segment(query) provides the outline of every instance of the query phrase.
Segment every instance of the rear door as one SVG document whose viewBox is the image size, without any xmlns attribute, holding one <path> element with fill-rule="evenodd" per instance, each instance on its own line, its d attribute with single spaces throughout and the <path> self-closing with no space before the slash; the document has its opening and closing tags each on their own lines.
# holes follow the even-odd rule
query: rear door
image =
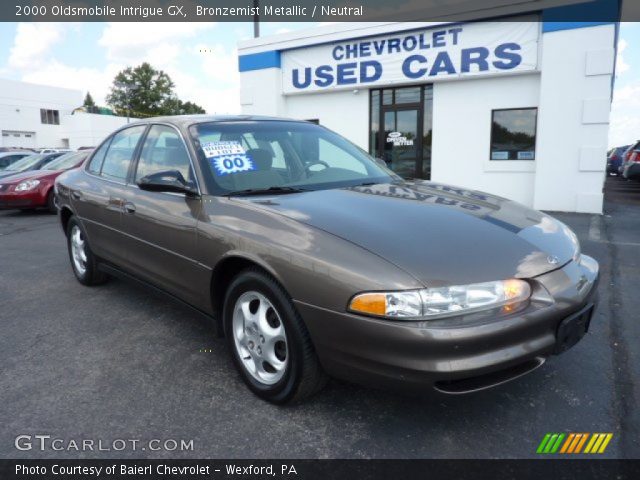
<svg viewBox="0 0 640 480">
<path fill-rule="evenodd" d="M 100 257 L 121 265 L 126 261 L 125 239 L 122 232 L 122 211 L 127 180 L 138 145 L 147 127 L 146 125 L 137 125 L 119 131 L 106 140 L 93 154 L 83 175 L 84 182 L 79 183 L 76 189 L 70 192 L 71 200 L 77 215 L 82 219 L 93 251 Z"/>
<path fill-rule="evenodd" d="M 137 182 L 144 176 L 163 171 L 178 170 L 186 180 L 197 186 L 197 182 L 188 150 L 179 130 L 170 125 L 153 124 L 147 133 L 140 151 L 136 166 L 126 187 L 123 209 L 123 229 L 127 237 L 127 262 L 129 269 L 138 276 L 154 284 L 192 304 L 201 308 L 208 306 L 210 270 L 196 261 L 197 222 L 201 209 L 201 197 L 177 193 L 144 191 L 137 186 Z"/>
</svg>

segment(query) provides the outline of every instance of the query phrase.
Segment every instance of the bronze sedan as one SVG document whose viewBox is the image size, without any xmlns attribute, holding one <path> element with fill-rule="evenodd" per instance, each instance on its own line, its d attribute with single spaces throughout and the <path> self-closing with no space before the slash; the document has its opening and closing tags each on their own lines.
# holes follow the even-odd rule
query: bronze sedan
<svg viewBox="0 0 640 480">
<path fill-rule="evenodd" d="M 149 119 L 118 129 L 97 148 L 83 167 L 63 174 L 56 182 L 60 219 L 68 240 L 69 255 L 75 275 L 84 286 L 105 282 L 108 274 L 126 275 L 155 286 L 212 317 L 227 340 L 240 375 L 255 394 L 276 404 L 302 399 L 322 389 L 329 375 L 372 385 L 462 393 L 486 388 L 516 378 L 542 365 L 547 358 L 574 345 L 587 331 L 594 307 L 599 264 L 581 252 L 576 236 L 562 223 L 549 216 L 490 194 L 424 181 L 402 179 L 339 135 L 311 123 L 262 117 L 185 116 Z"/>
</svg>

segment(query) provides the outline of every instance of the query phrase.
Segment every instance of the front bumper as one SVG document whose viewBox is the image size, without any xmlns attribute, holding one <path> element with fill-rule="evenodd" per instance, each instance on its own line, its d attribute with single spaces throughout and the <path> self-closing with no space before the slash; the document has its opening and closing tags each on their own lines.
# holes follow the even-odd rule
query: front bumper
<svg viewBox="0 0 640 480">
<path fill-rule="evenodd" d="M 12 191 L 0 193 L 0 209 L 10 209 L 33 208 L 42 207 L 46 206 L 46 194 L 43 194 L 39 189 L 34 191 L 17 192 Z"/>
<path fill-rule="evenodd" d="M 542 286 L 554 298 L 552 303 L 532 301 L 530 306 L 519 312 L 506 316 L 467 323 L 457 321 L 457 326 L 448 326 L 441 320 L 436 327 L 428 321 L 416 322 L 390 321 L 365 317 L 344 312 L 336 312 L 299 302 L 295 303 L 306 324 L 323 367 L 330 375 L 363 384 L 411 390 L 429 390 L 433 388 L 448 393 L 463 393 L 490 387 L 518 377 L 538 367 L 552 354 L 559 352 L 557 334 L 560 323 L 565 319 L 595 303 L 598 278 L 598 264 L 594 259 L 583 255 L 579 262 L 570 262 L 563 267 L 535 278 L 535 283 Z"/>
</svg>

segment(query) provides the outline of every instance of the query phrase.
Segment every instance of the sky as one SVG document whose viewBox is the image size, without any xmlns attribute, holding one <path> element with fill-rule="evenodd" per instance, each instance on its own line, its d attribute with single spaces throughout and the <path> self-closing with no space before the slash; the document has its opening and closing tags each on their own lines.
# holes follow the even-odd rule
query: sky
<svg viewBox="0 0 640 480">
<path fill-rule="evenodd" d="M 184 101 L 192 101 L 202 106 L 209 113 L 239 113 L 239 75 L 237 67 L 237 41 L 252 37 L 253 27 L 252 23 L 0 23 L 0 77 L 43 84 L 77 89 L 90 92 L 98 104 L 102 104 L 115 75 L 124 68 L 147 61 L 170 75 L 175 84 L 177 94 Z M 622 23 L 620 30 L 614 97 L 612 107 L 609 146 L 618 146 L 640 140 L 640 23 Z M 261 26 L 261 35 L 267 35 L 316 26 L 309 23 L 279 23 L 263 22 Z"/>
</svg>

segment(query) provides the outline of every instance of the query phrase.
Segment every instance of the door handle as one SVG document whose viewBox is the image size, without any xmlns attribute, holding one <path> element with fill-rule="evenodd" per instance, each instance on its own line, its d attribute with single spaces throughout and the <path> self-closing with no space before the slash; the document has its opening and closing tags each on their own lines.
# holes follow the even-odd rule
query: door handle
<svg viewBox="0 0 640 480">
<path fill-rule="evenodd" d="M 125 202 L 123 206 L 124 213 L 131 214 L 135 213 L 136 209 L 135 205 L 133 203 L 129 202 Z"/>
<path fill-rule="evenodd" d="M 71 195 L 73 199 L 78 200 L 82 197 L 82 195 L 79 191 L 73 190 L 72 189 Z"/>
</svg>

